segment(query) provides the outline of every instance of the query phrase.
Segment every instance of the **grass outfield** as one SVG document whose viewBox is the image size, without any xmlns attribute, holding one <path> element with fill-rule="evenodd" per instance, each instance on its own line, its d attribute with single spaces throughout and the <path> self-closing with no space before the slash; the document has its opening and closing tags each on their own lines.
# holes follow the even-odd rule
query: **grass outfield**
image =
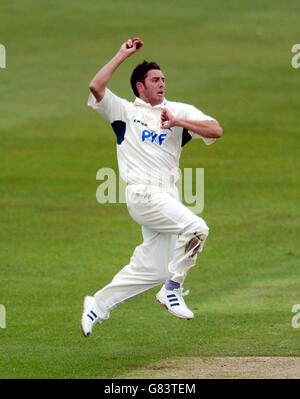
<svg viewBox="0 0 300 399">
<path fill-rule="evenodd" d="M 1 193 L 0 198 L 0 303 L 6 307 L 6 328 L 0 329 L 0 378 L 111 378 L 166 358 L 191 357 L 300 356 L 299 329 L 292 328 L 292 305 L 300 303 L 299 248 L 299 94 L 300 70 L 291 67 L 291 47 L 299 41 L 299 1 L 265 1 L 178 1 L 166 2 L 154 1 L 70 1 L 2 0 L 1 7 L 0 42 L 6 46 L 8 68 L 0 70 Z M 201 215 L 210 227 L 210 236 L 196 266 L 189 273 L 184 287 L 192 291 L 185 301 L 195 313 L 195 320 L 188 322 L 174 318 L 154 301 L 154 289 L 122 305 L 111 313 L 110 320 L 97 327 L 89 339 L 82 338 L 79 324 L 83 296 L 94 292 L 106 284 L 123 265 L 127 264 L 135 246 L 141 242 L 140 228 L 130 217 L 124 204 L 98 204 L 95 195 L 97 189 L 96 172 L 103 167 L 116 168 L 115 137 L 108 124 L 86 106 L 89 82 L 96 72 L 116 52 L 123 40 L 138 35 L 145 41 L 144 48 L 120 67 L 108 87 L 120 95 L 133 100 L 128 78 L 134 66 L 143 59 L 158 60 L 166 76 L 168 99 L 191 103 L 218 119 L 224 128 L 224 136 L 212 146 L 207 147 L 200 141 L 191 142 L 182 150 L 181 167 L 205 167 L 205 208 Z"/>
</svg>

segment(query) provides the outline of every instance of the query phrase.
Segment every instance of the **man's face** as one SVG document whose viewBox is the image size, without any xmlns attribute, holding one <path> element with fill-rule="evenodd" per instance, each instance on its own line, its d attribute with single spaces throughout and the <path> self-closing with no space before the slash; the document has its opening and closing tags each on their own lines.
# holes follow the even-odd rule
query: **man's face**
<svg viewBox="0 0 300 399">
<path fill-rule="evenodd" d="M 152 106 L 160 104 L 163 100 L 165 95 L 165 79 L 164 75 L 161 70 L 154 69 L 147 72 L 144 84 L 140 83 L 140 91 L 139 89 L 140 98 L 145 101 L 150 103 Z"/>
</svg>

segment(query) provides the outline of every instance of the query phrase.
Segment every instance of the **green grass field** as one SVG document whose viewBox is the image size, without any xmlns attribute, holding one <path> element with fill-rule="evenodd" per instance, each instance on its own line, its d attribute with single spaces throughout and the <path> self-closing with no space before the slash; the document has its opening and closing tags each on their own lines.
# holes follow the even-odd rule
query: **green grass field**
<svg viewBox="0 0 300 399">
<path fill-rule="evenodd" d="M 1 4 L 0 39 L 7 52 L 6 69 L 0 69 L 0 157 L 1 161 L 0 230 L 0 303 L 6 307 L 6 328 L 0 329 L 0 378 L 79 378 L 112 378 L 167 357 L 212 356 L 300 356 L 299 337 L 300 329 L 292 328 L 292 305 L 300 303 L 299 236 L 299 147 L 300 69 L 292 69 L 292 45 L 299 42 L 299 1 L 268 1 L 174 0 L 170 2 L 132 0 L 108 2 L 103 0 L 79 1 L 3 0 Z M 199 140 L 189 143 L 183 150 L 180 167 L 205 168 L 205 208 L 201 215 L 210 227 L 210 235 L 203 252 L 186 280 L 185 288 L 192 291 L 185 301 L 196 315 L 191 323 L 174 318 L 155 302 L 152 290 L 122 305 L 112 312 L 109 320 L 96 328 L 89 340 L 82 338 L 79 324 L 83 297 L 100 289 L 127 263 L 134 249 L 141 241 L 140 227 L 131 219 L 124 204 L 99 204 L 96 200 L 96 172 L 103 167 L 117 168 L 115 148 L 116 139 L 109 125 L 87 106 L 88 84 L 99 68 L 111 58 L 125 39 L 139 35 L 145 42 L 144 48 L 120 67 L 108 86 L 118 94 L 133 100 L 128 78 L 134 66 L 144 59 L 158 61 L 166 75 L 167 99 L 193 104 L 219 120 L 224 129 L 224 137 L 208 148 Z"/>
</svg>

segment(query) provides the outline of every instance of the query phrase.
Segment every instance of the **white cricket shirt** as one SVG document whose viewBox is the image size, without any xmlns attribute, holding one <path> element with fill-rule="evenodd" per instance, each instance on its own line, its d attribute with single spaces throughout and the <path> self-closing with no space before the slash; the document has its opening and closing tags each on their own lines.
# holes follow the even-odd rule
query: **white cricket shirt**
<svg viewBox="0 0 300 399">
<path fill-rule="evenodd" d="M 111 124 L 117 138 L 117 155 L 119 170 L 122 179 L 129 184 L 161 184 L 170 179 L 175 183 L 180 176 L 179 171 L 179 161 L 182 148 L 191 138 L 202 138 L 207 145 L 211 144 L 217 139 L 211 138 L 206 138 L 180 127 L 174 127 L 170 129 L 161 129 L 161 113 L 163 108 L 168 108 L 174 115 L 187 120 L 214 120 L 214 118 L 206 115 L 194 106 L 164 99 L 160 105 L 152 106 L 137 97 L 133 103 L 117 96 L 106 88 L 104 97 L 99 103 L 91 92 L 87 103 Z"/>
</svg>

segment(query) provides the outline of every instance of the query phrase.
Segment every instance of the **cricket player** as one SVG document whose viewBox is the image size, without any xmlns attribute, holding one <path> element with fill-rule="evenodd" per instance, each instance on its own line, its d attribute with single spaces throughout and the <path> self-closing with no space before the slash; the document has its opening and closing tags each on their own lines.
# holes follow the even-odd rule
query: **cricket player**
<svg viewBox="0 0 300 399">
<path fill-rule="evenodd" d="M 163 284 L 155 299 L 176 317 L 189 320 L 194 318 L 194 314 L 184 303 L 182 286 L 188 271 L 195 264 L 198 253 L 202 251 L 209 229 L 204 220 L 196 215 L 179 201 L 179 194 L 175 184 L 179 177 L 179 160 L 182 147 L 193 138 L 200 138 L 208 145 L 223 135 L 222 129 L 217 121 L 191 105 L 165 100 L 165 76 L 157 63 L 144 61 L 135 68 L 131 76 L 131 85 L 136 98 L 132 103 L 114 94 L 107 86 L 115 70 L 129 57 L 142 49 L 144 43 L 138 38 L 126 40 L 112 59 L 95 75 L 90 84 L 90 93 L 88 104 L 110 123 L 116 136 L 118 165 L 121 177 L 126 183 L 126 203 L 131 217 L 142 227 L 143 243 L 136 247 L 129 263 L 118 272 L 110 283 L 93 295 L 84 297 L 81 321 L 81 329 L 84 336 L 88 337 L 96 324 L 108 319 L 111 311 L 122 303 L 154 287 Z"/>
</svg>

